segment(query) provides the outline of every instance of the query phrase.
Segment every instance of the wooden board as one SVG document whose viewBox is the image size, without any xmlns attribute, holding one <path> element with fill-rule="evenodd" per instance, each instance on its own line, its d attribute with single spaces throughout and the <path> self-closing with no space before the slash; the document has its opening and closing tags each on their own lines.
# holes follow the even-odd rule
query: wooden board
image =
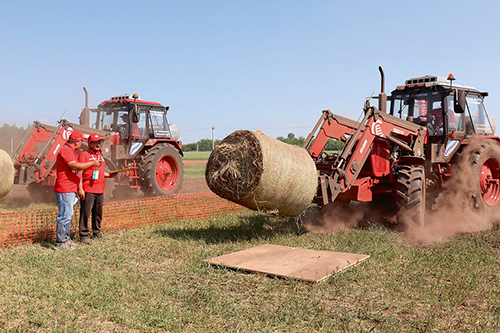
<svg viewBox="0 0 500 333">
<path fill-rule="evenodd" d="M 247 271 L 269 275 L 290 278 L 311 282 L 318 282 L 326 278 L 351 266 L 355 265 L 369 257 L 370 255 L 345 253 L 328 251 L 323 251 L 266 244 L 260 246 L 204 260 L 203 261 L 213 265 L 222 266 Z"/>
<path fill-rule="evenodd" d="M 119 173 L 125 172 L 133 170 L 133 168 L 126 168 L 124 169 L 116 170 L 108 172 L 111 176 L 116 174 Z"/>
</svg>

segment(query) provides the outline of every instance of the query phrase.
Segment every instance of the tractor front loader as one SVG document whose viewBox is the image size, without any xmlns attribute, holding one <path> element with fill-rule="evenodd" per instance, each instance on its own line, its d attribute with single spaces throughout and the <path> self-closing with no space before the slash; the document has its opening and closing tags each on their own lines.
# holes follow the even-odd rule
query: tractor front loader
<svg viewBox="0 0 500 333">
<path fill-rule="evenodd" d="M 407 80 L 404 85 L 397 87 L 388 98 L 384 91 L 384 71 L 379 67 L 382 79 L 381 92 L 378 97 L 378 108 L 365 101 L 363 119 L 359 122 L 325 111 L 304 144 L 314 161 L 319 172 L 317 193 L 313 201 L 321 207 L 331 204 L 347 205 L 351 201 L 387 203 L 394 207 L 398 222 L 424 224 L 425 212 L 453 175 L 460 172 L 458 162 L 466 147 L 473 144 L 479 148 L 464 159 L 470 162 L 465 167 L 471 170 L 473 181 L 469 195 L 471 204 L 476 208 L 490 209 L 497 208 L 500 197 L 500 149 L 499 138 L 494 135 L 494 122 L 492 117 L 488 116 L 483 104 L 483 99 L 487 94 L 470 87 L 453 85 L 454 76 L 450 75 L 447 79 L 435 76 L 426 76 Z M 344 141 L 343 149 L 336 153 L 326 153 L 325 148 L 329 138 Z M 391 102 L 387 113 L 387 100 Z"/>
</svg>

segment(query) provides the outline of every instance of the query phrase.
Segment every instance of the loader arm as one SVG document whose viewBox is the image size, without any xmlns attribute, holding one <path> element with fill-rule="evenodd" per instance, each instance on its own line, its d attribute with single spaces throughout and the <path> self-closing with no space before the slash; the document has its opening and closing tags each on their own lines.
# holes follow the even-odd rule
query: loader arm
<svg viewBox="0 0 500 333">
<path fill-rule="evenodd" d="M 415 124 L 381 112 L 377 108 L 367 105 L 364 110 L 365 112 L 363 120 L 359 123 L 333 114 L 329 111 L 325 111 L 313 131 L 306 140 L 304 148 L 309 148 L 309 153 L 315 161 L 317 168 L 320 172 L 318 189 L 321 193 L 323 205 L 333 202 L 339 194 L 350 189 L 357 179 L 366 161 L 372 150 L 373 143 L 376 138 L 384 139 L 400 147 L 412 156 L 423 157 L 423 142 L 425 129 Z M 322 154 L 329 138 L 344 140 L 348 136 L 344 146 L 339 155 L 334 158 L 322 158 Z"/>
<path fill-rule="evenodd" d="M 69 134 L 67 131 L 71 128 L 70 123 L 62 119 L 57 127 L 34 122 L 28 133 L 19 146 L 13 156 L 15 160 L 14 165 L 16 172 L 16 176 L 14 182 L 17 184 L 28 184 L 34 182 L 38 183 L 44 180 L 52 169 L 56 161 L 57 154 L 66 141 Z"/>
</svg>

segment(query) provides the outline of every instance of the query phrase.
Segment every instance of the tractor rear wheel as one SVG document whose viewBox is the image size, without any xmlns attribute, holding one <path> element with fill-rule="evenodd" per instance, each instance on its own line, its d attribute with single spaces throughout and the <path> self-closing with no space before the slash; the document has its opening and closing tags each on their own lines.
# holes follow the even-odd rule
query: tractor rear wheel
<svg viewBox="0 0 500 333">
<path fill-rule="evenodd" d="M 424 225 L 425 215 L 425 170 L 423 165 L 400 165 L 398 169 L 397 186 L 397 196 L 396 200 L 397 208 L 397 219 L 399 223 L 403 223 L 404 225 L 415 224 L 420 226 Z"/>
<path fill-rule="evenodd" d="M 473 191 L 472 196 L 474 207 L 480 209 L 499 207 L 500 195 L 500 148 L 497 143 L 490 145 L 483 145 L 476 150 L 474 150 L 470 156 L 470 163 L 473 174 L 472 180 L 473 182 L 472 187 Z"/>
<path fill-rule="evenodd" d="M 145 195 L 152 196 L 171 194 L 177 193 L 180 189 L 182 185 L 183 175 L 183 164 L 179 153 L 172 145 L 159 145 L 148 150 L 145 155 L 141 157 L 139 169 L 141 189 Z"/>
</svg>

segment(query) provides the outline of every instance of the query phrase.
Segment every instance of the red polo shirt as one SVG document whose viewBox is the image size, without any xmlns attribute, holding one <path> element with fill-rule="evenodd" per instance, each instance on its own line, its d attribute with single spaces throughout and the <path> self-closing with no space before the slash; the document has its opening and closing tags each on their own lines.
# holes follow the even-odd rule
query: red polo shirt
<svg viewBox="0 0 500 333">
<path fill-rule="evenodd" d="M 58 154 L 56 161 L 56 180 L 54 188 L 54 192 L 65 193 L 76 193 L 78 189 L 78 185 L 80 181 L 80 178 L 76 170 L 72 170 L 68 165 L 68 163 L 74 161 L 76 162 L 78 158 L 76 152 L 72 147 L 67 144 L 65 144 L 61 149 Z"/>
<path fill-rule="evenodd" d="M 100 167 L 95 167 L 93 166 L 89 168 L 84 170 L 82 174 L 82 185 L 84 191 L 89 193 L 100 194 L 105 192 L 105 179 L 104 175 L 105 171 L 105 162 L 103 157 L 101 151 L 95 152 L 89 149 L 79 155 L 78 159 L 80 163 L 85 163 L 91 161 L 97 160 L 101 161 Z"/>
</svg>

